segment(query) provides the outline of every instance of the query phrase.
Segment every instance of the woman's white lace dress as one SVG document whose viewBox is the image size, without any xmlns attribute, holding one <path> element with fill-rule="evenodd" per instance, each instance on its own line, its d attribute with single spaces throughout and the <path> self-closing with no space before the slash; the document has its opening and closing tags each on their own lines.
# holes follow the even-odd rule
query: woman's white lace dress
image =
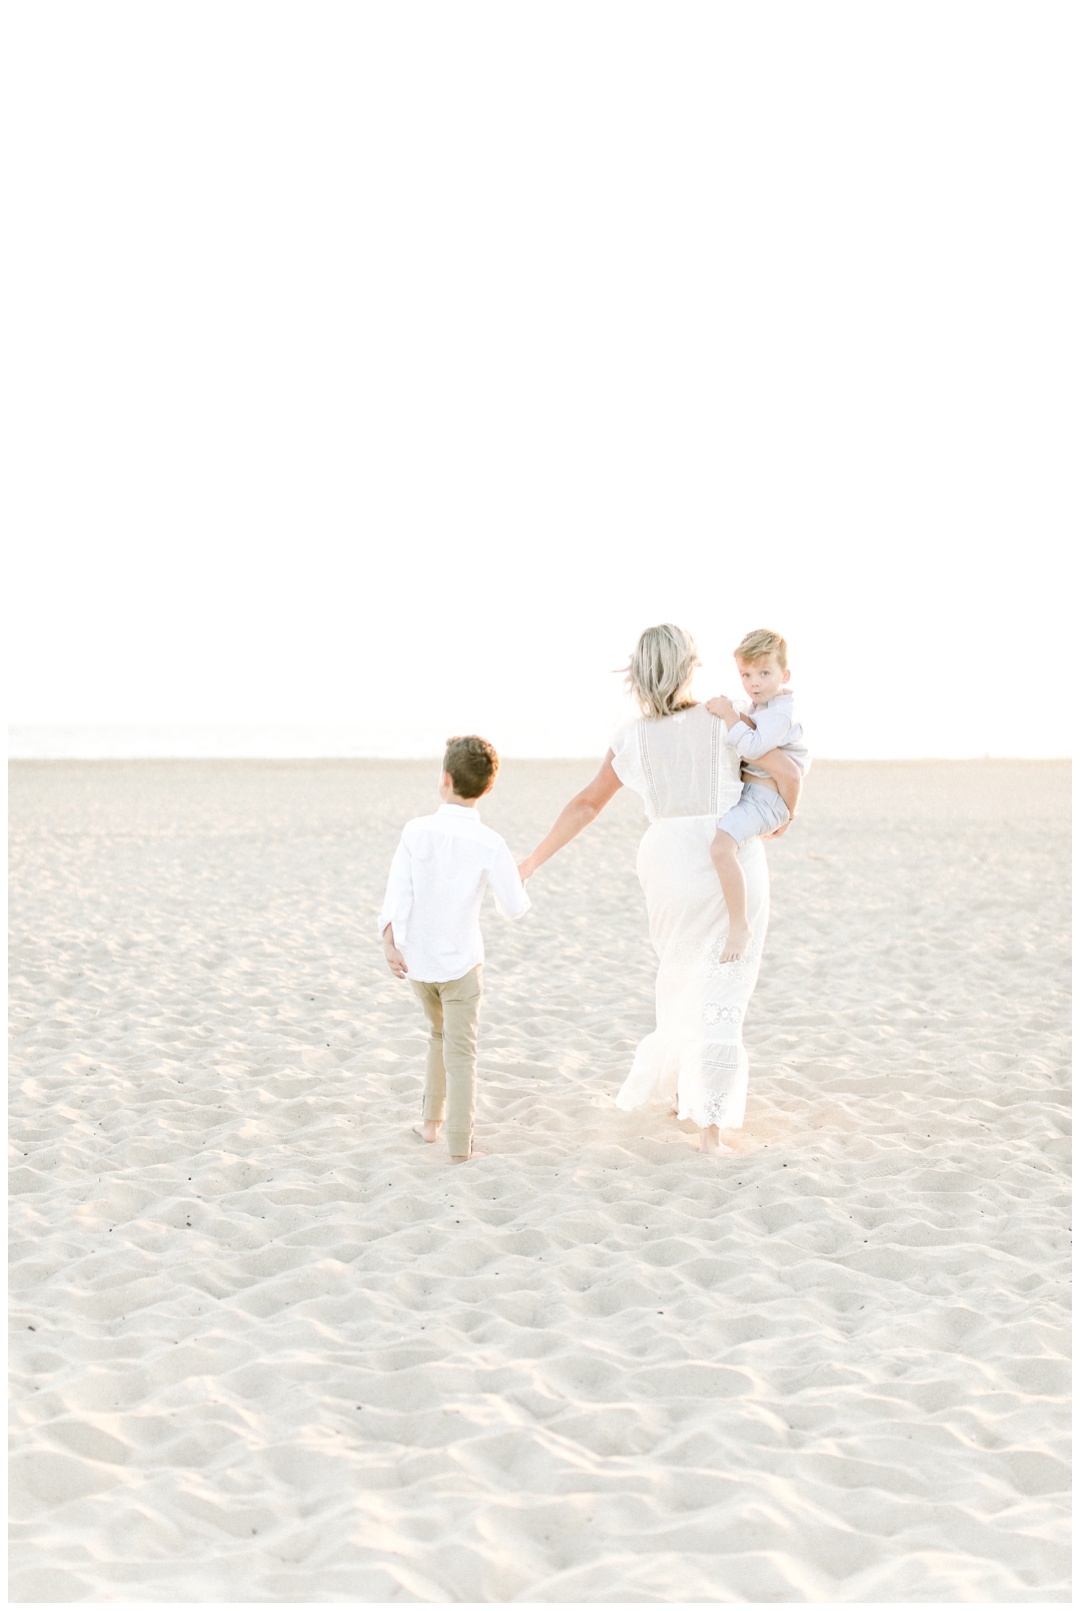
<svg viewBox="0 0 1080 1611">
<path fill-rule="evenodd" d="M 717 820 L 741 793 L 738 756 L 722 742 L 724 726 L 701 705 L 662 719 L 642 718 L 620 731 L 613 742 L 613 766 L 621 781 L 642 796 L 650 823 L 639 848 L 637 868 L 646 899 L 651 939 L 659 959 L 656 987 L 656 1029 L 638 1045 L 631 1070 L 616 1098 L 617 1107 L 630 1110 L 654 1103 L 677 1104 L 679 1118 L 736 1129 L 743 1123 L 747 1088 L 748 1061 L 742 1038 L 743 1017 L 756 983 L 769 914 L 769 884 L 765 849 L 760 839 L 751 840 L 738 854 L 747 883 L 748 917 L 754 939 L 739 962 L 719 964 L 729 919 L 719 880 L 709 854 Z"/>
</svg>

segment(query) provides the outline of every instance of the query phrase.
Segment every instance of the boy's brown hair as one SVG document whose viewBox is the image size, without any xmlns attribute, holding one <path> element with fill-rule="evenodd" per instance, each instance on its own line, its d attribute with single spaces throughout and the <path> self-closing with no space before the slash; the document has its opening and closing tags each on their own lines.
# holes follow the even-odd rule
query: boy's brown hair
<svg viewBox="0 0 1080 1611">
<path fill-rule="evenodd" d="M 778 634 L 768 629 L 756 629 L 746 634 L 734 651 L 736 657 L 747 663 L 752 663 L 775 656 L 781 670 L 788 670 L 787 647 L 785 639 Z"/>
<path fill-rule="evenodd" d="M 500 766 L 499 758 L 493 746 L 486 740 L 475 735 L 450 737 L 447 741 L 442 770 L 450 775 L 455 792 L 461 799 L 475 799 L 483 795 L 494 781 Z"/>
</svg>

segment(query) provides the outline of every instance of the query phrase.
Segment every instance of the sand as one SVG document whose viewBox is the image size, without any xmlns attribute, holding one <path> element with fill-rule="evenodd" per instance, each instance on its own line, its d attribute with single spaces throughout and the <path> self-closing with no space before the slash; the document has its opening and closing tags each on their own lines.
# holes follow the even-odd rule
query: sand
<svg viewBox="0 0 1080 1611">
<path fill-rule="evenodd" d="M 818 763 L 797 828 L 771 848 L 774 919 L 746 1032 L 752 1063 L 748 1118 L 731 1159 L 699 1156 L 692 1127 L 612 1106 L 635 1041 L 650 1028 L 653 967 L 633 858 L 644 820 L 629 794 L 531 883 L 534 910 L 517 925 L 490 916 L 477 1143 L 492 1155 L 461 1169 L 415 1139 L 424 1038 L 415 999 L 385 971 L 373 923 L 401 821 L 433 806 L 434 767 L 420 763 L 21 763 L 11 768 L 13 1421 L 11 1591 L 14 1601 L 1031 1602 L 1067 1600 L 1067 971 L 1068 767 L 1063 763 Z M 484 816 L 523 853 L 593 768 L 586 762 L 508 762 Z"/>
</svg>

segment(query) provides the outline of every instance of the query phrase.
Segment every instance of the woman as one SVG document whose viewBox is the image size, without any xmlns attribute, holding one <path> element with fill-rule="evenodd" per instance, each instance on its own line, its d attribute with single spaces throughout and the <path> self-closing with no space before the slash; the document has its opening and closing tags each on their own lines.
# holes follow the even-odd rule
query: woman
<svg viewBox="0 0 1080 1611">
<path fill-rule="evenodd" d="M 741 1127 L 745 1108 L 748 1062 L 742 1041 L 742 1018 L 756 982 L 769 913 L 769 886 L 765 850 L 759 838 L 751 841 L 738 852 L 747 885 L 747 913 L 753 939 L 739 961 L 720 964 L 729 925 L 721 887 L 709 854 L 717 820 L 738 798 L 742 789 L 738 756 L 722 742 L 724 725 L 690 697 L 689 688 L 699 660 L 693 638 L 676 626 L 664 625 L 645 630 L 628 667 L 628 683 L 644 714 L 617 734 L 596 777 L 568 804 L 519 870 L 525 879 L 593 821 L 624 783 L 642 796 L 650 823 L 638 851 L 637 868 L 646 899 L 651 940 L 659 959 L 656 989 L 656 1029 L 639 1044 L 629 1073 L 615 1101 L 627 1111 L 662 1101 L 699 1126 L 703 1153 L 727 1152 L 719 1131 Z"/>
</svg>

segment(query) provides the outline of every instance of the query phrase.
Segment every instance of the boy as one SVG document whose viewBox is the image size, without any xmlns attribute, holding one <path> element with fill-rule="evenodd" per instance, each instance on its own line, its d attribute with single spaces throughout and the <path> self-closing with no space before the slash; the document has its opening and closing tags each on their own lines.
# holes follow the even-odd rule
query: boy
<svg viewBox="0 0 1080 1611">
<path fill-rule="evenodd" d="M 788 689 L 787 643 L 781 636 L 764 628 L 748 633 L 735 650 L 735 659 L 745 691 L 752 701 L 749 713 L 741 717 L 725 695 L 707 702 L 708 711 L 728 724 L 724 742 L 735 749 L 744 762 L 757 762 L 743 767 L 744 786 L 739 801 L 720 819 L 710 852 L 720 879 L 729 915 L 729 931 L 721 963 L 738 961 L 752 940 L 746 913 L 746 882 L 738 861 L 738 849 L 753 837 L 781 832 L 794 817 L 803 778 L 811 760 L 795 715 L 793 695 Z M 775 749 L 781 753 L 764 763 L 763 758 Z"/>
<path fill-rule="evenodd" d="M 480 822 L 476 806 L 493 788 L 500 761 L 491 743 L 474 735 L 448 739 L 439 791 L 443 804 L 434 814 L 407 822 L 391 866 L 379 926 L 390 971 L 398 978 L 409 977 L 430 1025 L 421 1125 L 412 1128 L 426 1142 L 434 1142 L 444 1121 L 451 1162 L 464 1163 L 471 1158 L 475 1100 L 477 1027 L 482 990 L 483 947 L 479 919 L 484 888 L 492 885 L 498 910 L 509 919 L 523 915 L 531 906 L 510 851 L 501 837 Z"/>
</svg>

